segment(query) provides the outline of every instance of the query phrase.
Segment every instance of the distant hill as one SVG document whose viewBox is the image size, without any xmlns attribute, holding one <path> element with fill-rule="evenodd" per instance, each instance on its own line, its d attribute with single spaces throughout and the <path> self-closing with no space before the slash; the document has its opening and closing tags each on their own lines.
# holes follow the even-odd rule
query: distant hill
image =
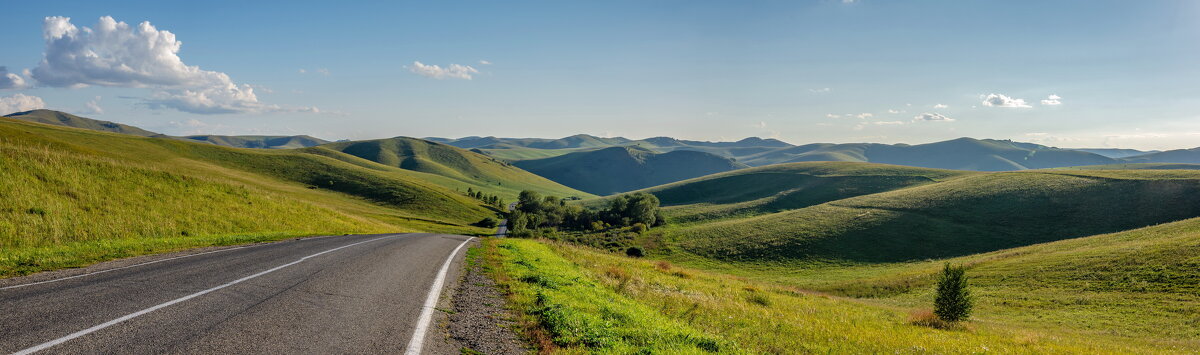
<svg viewBox="0 0 1200 355">
<path fill-rule="evenodd" d="M 1158 153 L 1160 151 L 1144 151 L 1132 149 L 1102 148 L 1073 148 L 1072 150 L 1087 152 L 1096 154 L 1111 158 L 1118 159 L 1154 153 Z"/>
<path fill-rule="evenodd" d="M 1124 158 L 1123 162 L 1136 163 L 1177 163 L 1200 164 L 1200 148 L 1187 149 L 1171 150 Z"/>
<path fill-rule="evenodd" d="M 464 148 L 476 149 L 480 152 L 503 160 L 514 161 L 541 159 L 617 146 L 635 146 L 659 153 L 678 151 L 698 151 L 732 159 L 749 166 L 762 166 L 785 163 L 820 161 L 866 162 L 931 168 L 982 171 L 1004 171 L 1128 163 L 1200 163 L 1200 154 L 1195 150 L 1186 150 L 1165 152 L 1102 148 L 1094 149 L 1066 149 L 1006 140 L 963 138 L 920 145 L 864 143 L 818 143 L 796 146 L 779 140 L 752 137 L 733 142 L 711 142 L 684 140 L 668 137 L 656 137 L 637 140 L 622 138 L 603 138 L 586 135 L 576 135 L 559 139 L 478 137 L 454 139 L 434 138 L 429 139 Z"/>
<path fill-rule="evenodd" d="M 854 161 L 946 169 L 982 171 L 1005 171 L 1073 166 L 1109 164 L 1120 162 L 1115 159 L 1088 152 L 1055 148 L 1034 144 L 1000 140 L 960 138 L 954 140 L 918 145 L 897 144 L 893 145 L 864 143 L 838 144 L 812 144 L 776 150 L 753 155 L 739 161 L 756 166 L 780 163 L 811 161 Z"/>
<path fill-rule="evenodd" d="M 515 199 L 521 190 L 532 190 L 561 197 L 591 197 L 590 194 L 568 187 L 487 156 L 463 149 L 440 143 L 407 137 L 397 137 L 385 139 L 328 143 L 305 151 L 317 153 L 328 150 L 343 153 L 376 163 L 405 170 L 427 173 L 454 180 L 441 184 L 455 187 L 463 191 L 470 188 L 501 196 L 510 200 Z"/>
<path fill-rule="evenodd" d="M 328 141 L 306 135 L 286 136 L 269 136 L 249 135 L 235 136 L 213 135 L 193 135 L 180 138 L 209 143 L 222 146 L 242 148 L 280 149 L 299 148 L 310 147 L 328 143 Z"/>
<path fill-rule="evenodd" d="M 4 116 L 10 118 L 26 121 L 47 124 L 94 130 L 99 131 L 118 133 L 149 137 L 164 136 L 164 135 L 132 126 L 106 121 L 92 119 L 78 116 L 68 113 L 50 110 L 41 109 L 37 110 L 14 113 Z"/>
<path fill-rule="evenodd" d="M 571 187 L 594 194 L 605 195 L 633 190 L 678 181 L 700 176 L 748 167 L 730 159 L 703 152 L 691 151 L 675 151 L 664 153 L 657 153 L 649 149 L 633 146 L 623 146 L 571 153 L 559 156 L 541 159 L 518 161 L 513 165 Z"/>
</svg>

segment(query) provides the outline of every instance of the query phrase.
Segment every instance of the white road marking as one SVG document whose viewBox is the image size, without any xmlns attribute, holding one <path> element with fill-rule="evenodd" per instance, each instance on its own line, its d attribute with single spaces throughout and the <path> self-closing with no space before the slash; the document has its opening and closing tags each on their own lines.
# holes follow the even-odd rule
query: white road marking
<svg viewBox="0 0 1200 355">
<path fill-rule="evenodd" d="M 474 238 L 474 236 L 464 241 L 451 252 L 439 271 L 430 289 L 412 336 L 406 350 L 405 355 L 420 355 L 423 347 L 424 338 L 432 319 L 432 315 L 438 301 L 450 266 L 455 256 L 459 250 Z"/>
<path fill-rule="evenodd" d="M 387 236 L 355 243 L 331 249 L 307 256 L 291 262 L 208 289 L 185 296 L 148 308 L 118 318 L 35 346 L 13 353 L 13 355 L 22 355 L 35 353 L 65 342 L 103 329 L 111 326 L 137 317 L 215 291 L 291 266 L 302 262 L 308 259 L 338 250 L 361 244 L 388 238 L 395 236 Z"/>
<path fill-rule="evenodd" d="M 108 272 L 131 268 L 179 259 L 197 256 L 214 253 L 241 249 L 265 245 L 269 243 L 260 243 L 262 244 L 249 245 L 206 252 L 175 257 L 163 259 L 142 263 L 109 269 L 72 276 L 42 281 L 3 287 L 0 287 L 0 290 L 10 289 L 36 285 L 61 281 L 100 274 Z M 300 239 L 303 240 L 310 240 L 331 237 L 329 236 L 323 236 L 321 237 L 315 237 Z"/>
</svg>

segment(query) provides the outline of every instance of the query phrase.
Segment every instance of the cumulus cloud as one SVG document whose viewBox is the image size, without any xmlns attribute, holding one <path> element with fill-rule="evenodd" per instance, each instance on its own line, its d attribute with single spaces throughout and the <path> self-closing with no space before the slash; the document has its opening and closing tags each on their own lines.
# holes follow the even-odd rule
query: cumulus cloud
<svg viewBox="0 0 1200 355">
<path fill-rule="evenodd" d="M 840 115 L 829 113 L 831 114 L 826 114 L 826 117 L 828 118 L 832 118 L 834 119 L 842 117 Z"/>
<path fill-rule="evenodd" d="M 102 98 L 101 96 L 95 96 L 93 100 L 88 101 L 85 105 L 84 114 L 103 114 L 104 112 L 103 108 L 98 104 Z"/>
<path fill-rule="evenodd" d="M 1061 97 L 1057 95 L 1053 94 L 1050 94 L 1047 99 L 1041 100 L 1041 104 L 1047 106 L 1054 106 L 1061 105 Z"/>
<path fill-rule="evenodd" d="M 21 94 L 15 94 L 10 96 L 0 96 L 0 115 L 4 115 L 12 113 L 45 108 L 45 103 L 40 97 Z"/>
<path fill-rule="evenodd" d="M 25 80 L 20 76 L 14 73 L 9 73 L 6 66 L 0 66 L 0 89 L 18 89 L 26 87 Z"/>
<path fill-rule="evenodd" d="M 169 108 L 181 111 L 202 114 L 295 111 L 260 103 L 251 86 L 234 83 L 228 75 L 222 72 L 203 70 L 196 66 L 186 65 L 178 55 L 182 43 L 169 31 L 159 30 L 148 22 L 142 22 L 135 27 L 107 16 L 100 18 L 94 28 L 78 27 L 70 22 L 70 18 L 57 16 L 44 18 L 43 35 L 46 45 L 43 59 L 32 72 L 32 77 L 43 85 L 54 87 L 80 87 L 93 86 L 153 88 L 153 95 L 143 99 L 145 105 L 154 108 Z"/>
<path fill-rule="evenodd" d="M 991 107 L 1018 108 L 1027 108 L 1031 107 L 1022 99 L 1012 98 L 1005 95 L 993 93 L 982 97 L 983 99 L 982 103 L 984 106 Z"/>
<path fill-rule="evenodd" d="M 874 116 L 872 113 L 861 113 L 855 116 L 856 117 L 860 119 L 865 119 L 870 118 Z"/>
<path fill-rule="evenodd" d="M 921 114 L 914 116 L 914 122 L 924 121 L 945 122 L 952 122 L 956 120 L 941 114 L 937 113 L 926 112 Z"/>
<path fill-rule="evenodd" d="M 427 65 L 415 60 L 409 70 L 419 75 L 436 79 L 458 79 L 471 80 L 473 75 L 480 72 L 473 67 L 456 64 L 452 64 L 444 68 L 437 65 Z"/>
<path fill-rule="evenodd" d="M 940 104 L 935 104 L 933 107 L 936 109 L 944 109 L 949 107 L 948 105 L 942 104 L 938 103 Z"/>
</svg>

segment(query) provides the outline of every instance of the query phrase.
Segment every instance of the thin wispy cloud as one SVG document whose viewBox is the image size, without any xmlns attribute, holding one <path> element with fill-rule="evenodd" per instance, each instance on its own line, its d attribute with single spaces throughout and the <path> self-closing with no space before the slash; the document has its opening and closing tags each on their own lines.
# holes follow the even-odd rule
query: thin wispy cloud
<svg viewBox="0 0 1200 355">
<path fill-rule="evenodd" d="M 478 74 L 480 72 L 474 67 L 457 64 L 451 64 L 444 68 L 438 65 L 427 65 L 418 61 L 414 61 L 412 66 L 410 67 L 410 71 L 422 76 L 435 79 L 456 79 L 471 80 L 474 74 Z"/>
<path fill-rule="evenodd" d="M 914 122 L 926 121 L 941 122 L 951 122 L 956 120 L 939 113 L 934 113 L 926 112 L 918 115 L 914 116 Z"/>
<path fill-rule="evenodd" d="M 100 105 L 101 96 L 95 96 L 94 98 L 86 103 L 85 106 L 84 114 L 103 114 L 104 112 L 103 108 Z"/>
<path fill-rule="evenodd" d="M 1041 100 L 1041 104 L 1045 106 L 1054 106 L 1061 105 L 1061 97 L 1057 95 L 1053 94 L 1050 94 L 1047 99 L 1045 99 Z"/>
</svg>

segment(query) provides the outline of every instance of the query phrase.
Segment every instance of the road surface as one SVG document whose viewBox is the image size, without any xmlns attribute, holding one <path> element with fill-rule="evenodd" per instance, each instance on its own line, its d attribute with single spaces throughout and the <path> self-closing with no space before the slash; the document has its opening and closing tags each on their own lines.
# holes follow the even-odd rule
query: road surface
<svg viewBox="0 0 1200 355">
<path fill-rule="evenodd" d="M 430 322 L 442 288 L 447 272 L 456 273 L 470 237 L 432 234 L 388 234 L 313 238 L 226 249 L 158 261 L 48 282 L 0 286 L 0 353 L 389 353 L 413 352 L 425 345 Z M 436 352 L 425 347 L 424 353 Z"/>
</svg>

